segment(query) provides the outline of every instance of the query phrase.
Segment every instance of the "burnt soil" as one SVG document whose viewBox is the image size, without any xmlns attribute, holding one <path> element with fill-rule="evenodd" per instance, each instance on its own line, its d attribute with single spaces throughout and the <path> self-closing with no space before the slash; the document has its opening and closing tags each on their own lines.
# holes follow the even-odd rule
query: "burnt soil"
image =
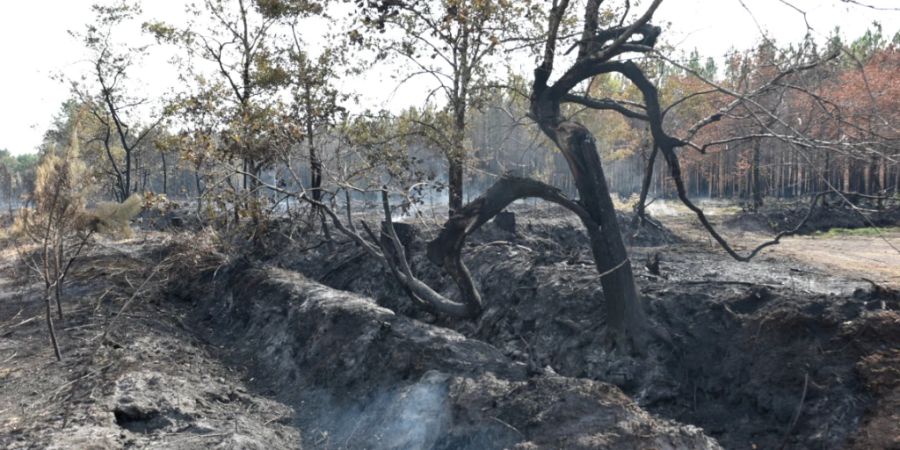
<svg viewBox="0 0 900 450">
<path fill-rule="evenodd" d="M 0 411 L 0 448 L 57 449 L 107 449 L 130 448 L 188 449 L 209 448 L 293 448 L 299 439 L 299 431 L 288 424 L 292 408 L 250 387 L 246 371 L 238 365 L 227 365 L 220 357 L 224 350 L 210 343 L 183 321 L 191 308 L 168 300 L 158 291 L 166 275 L 157 273 L 144 284 L 162 257 L 160 250 L 170 245 L 170 238 L 157 235 L 101 245 L 74 267 L 66 293 L 65 320 L 54 317 L 64 359 L 57 363 L 49 346 L 39 286 L 28 284 L 21 268 L 9 264 L 10 257 L 0 271 Z"/>
<path fill-rule="evenodd" d="M 808 234 L 827 231 L 834 228 L 851 229 L 874 227 L 890 227 L 900 225 L 900 204 L 896 199 L 892 199 L 882 204 L 849 205 L 845 202 L 828 202 L 817 205 L 806 222 L 797 230 L 798 234 Z M 730 226 L 753 231 L 778 232 L 793 230 L 809 213 L 809 205 L 802 205 L 792 202 L 764 206 L 757 211 L 743 211 L 725 221 Z"/>
<path fill-rule="evenodd" d="M 427 322 L 451 328 L 491 344 L 512 358 L 565 376 L 605 381 L 617 386 L 650 412 L 700 427 L 727 448 L 818 448 L 871 447 L 876 442 L 900 443 L 897 425 L 885 426 L 896 415 L 897 402 L 884 392 L 871 389 L 872 370 L 897 374 L 896 355 L 900 334 L 900 299 L 895 291 L 874 289 L 865 281 L 832 275 L 805 263 L 763 255 L 752 263 L 740 263 L 701 243 L 686 242 L 665 228 L 648 227 L 636 235 L 628 220 L 621 220 L 631 252 L 631 258 L 653 327 L 669 337 L 639 356 L 612 351 L 605 342 L 605 313 L 585 235 L 577 222 L 552 208 L 520 216 L 516 234 L 488 224 L 471 238 L 463 255 L 483 294 L 486 310 L 476 322 L 461 322 L 433 317 L 417 309 L 379 266 L 351 246 L 340 246 L 324 265 L 315 251 L 299 257 L 285 252 L 274 258 L 277 264 L 304 273 L 332 287 L 373 297 L 382 305 Z M 421 238 L 412 243 L 411 262 L 419 277 L 453 298 L 455 288 L 424 258 L 424 242 L 436 231 L 420 225 Z M 651 274 L 644 264 L 657 255 L 661 261 L 659 276 Z M 876 370 L 865 364 L 867 360 L 887 365 Z"/>
<path fill-rule="evenodd" d="M 471 238 L 464 257 L 482 291 L 486 309 L 477 321 L 447 320 L 421 311 L 376 263 L 343 239 L 330 246 L 281 222 L 273 223 L 263 249 L 198 232 L 141 232 L 136 240 L 102 243 L 78 266 L 67 289 L 65 320 L 57 323 L 66 360 L 56 363 L 48 346 L 38 289 L 7 250 L 0 279 L 0 448 L 716 448 L 711 436 L 724 448 L 900 448 L 900 299 L 896 292 L 794 260 L 763 255 L 752 263 L 738 263 L 701 243 L 663 228 L 649 227 L 636 234 L 623 216 L 632 261 L 656 338 L 643 355 L 625 352 L 608 346 L 602 294 L 580 225 L 552 208 L 518 213 L 515 233 L 490 224 Z M 434 225 L 418 223 L 409 251 L 416 275 L 453 299 L 455 287 L 424 258 L 424 244 L 436 231 Z M 643 266 L 655 257 L 661 261 L 658 276 Z"/>
</svg>

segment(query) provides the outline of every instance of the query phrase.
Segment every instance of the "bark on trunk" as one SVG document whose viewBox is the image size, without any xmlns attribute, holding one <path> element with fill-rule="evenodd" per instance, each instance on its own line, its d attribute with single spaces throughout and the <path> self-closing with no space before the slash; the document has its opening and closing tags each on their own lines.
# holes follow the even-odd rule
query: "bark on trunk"
<svg viewBox="0 0 900 450">
<path fill-rule="evenodd" d="M 448 155 L 448 177 L 449 199 L 449 210 L 451 215 L 463 208 L 463 190 L 465 155 L 464 141 L 465 133 L 465 107 L 457 106 L 455 111 L 453 137 L 453 147 Z"/>
<path fill-rule="evenodd" d="M 45 289 L 45 316 L 52 346 L 56 357 L 58 361 L 62 361 L 62 355 L 58 343 L 55 329 L 52 316 L 52 303 L 53 303 L 51 290 L 49 289 Z"/>
<path fill-rule="evenodd" d="M 580 197 L 579 204 L 585 209 L 593 224 L 586 223 L 592 252 L 597 269 L 603 275 L 600 279 L 604 295 L 608 328 L 616 344 L 627 346 L 633 344 L 640 348 L 645 335 L 646 320 L 634 280 L 633 272 L 619 227 L 613 203 L 593 136 L 583 125 L 573 121 L 565 120 L 561 117 L 558 104 L 549 99 L 537 98 L 531 106 L 543 132 L 556 143 L 565 158 L 572 173 Z"/>
<path fill-rule="evenodd" d="M 163 183 L 162 190 L 164 195 L 168 196 L 167 175 L 168 174 L 167 163 L 165 153 L 161 151 L 160 154 L 161 155 Z"/>
<path fill-rule="evenodd" d="M 752 162 L 751 177 L 752 203 L 753 212 L 763 205 L 762 188 L 762 180 L 760 174 L 760 158 L 761 143 L 759 139 L 756 139 L 754 143 Z"/>
<path fill-rule="evenodd" d="M 565 137 L 559 141 L 564 152 L 571 154 L 570 167 L 574 174 L 582 205 L 595 223 L 599 224 L 600 228 L 593 227 L 588 229 L 595 263 L 599 272 L 608 274 L 600 279 L 606 303 L 607 323 L 611 331 L 617 335 L 616 339 L 620 341 L 628 334 L 633 337 L 641 333 L 645 325 L 645 320 L 634 280 L 632 269 L 619 227 L 617 217 L 594 140 L 587 129 L 579 124 L 567 122 L 561 128 Z"/>
<path fill-rule="evenodd" d="M 652 181 L 656 159 L 658 152 L 658 147 L 654 145 L 647 162 L 643 177 L 640 195 L 638 203 L 635 206 L 635 220 L 640 227 L 644 224 L 645 218 L 646 201 Z"/>
<path fill-rule="evenodd" d="M 196 187 L 197 203 L 197 211 L 198 217 L 202 212 L 202 201 L 203 193 L 202 189 L 200 172 L 198 167 L 194 172 L 194 179 Z"/>
</svg>

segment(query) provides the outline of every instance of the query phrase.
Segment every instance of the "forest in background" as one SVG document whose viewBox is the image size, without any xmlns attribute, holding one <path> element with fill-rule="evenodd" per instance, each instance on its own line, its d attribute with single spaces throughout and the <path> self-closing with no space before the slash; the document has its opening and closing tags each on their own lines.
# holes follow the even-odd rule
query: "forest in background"
<svg viewBox="0 0 900 450">
<path fill-rule="evenodd" d="M 89 165 L 95 200 L 125 200 L 132 192 L 193 201 L 208 218 L 226 210 L 238 211 L 263 197 L 270 208 L 280 197 L 260 184 L 312 190 L 318 200 L 341 201 L 346 190 L 356 198 L 385 184 L 411 201 L 447 202 L 447 186 L 465 185 L 465 200 L 472 200 L 505 173 L 536 178 L 574 194 L 574 181 L 563 157 L 528 118 L 527 73 L 495 71 L 493 66 L 532 54 L 530 35 L 541 31 L 523 26 L 519 37 L 499 32 L 469 67 L 439 64 L 459 50 L 459 37 L 448 36 L 448 44 L 428 54 L 430 43 L 409 38 L 430 22 L 396 21 L 399 38 L 384 38 L 365 17 L 348 21 L 324 50 L 304 41 L 303 23 L 328 14 L 321 5 L 266 7 L 210 1 L 194 10 L 207 29 L 176 29 L 161 21 L 141 24 L 160 44 L 138 48 L 125 47 L 115 40 L 123 27 L 140 25 L 140 8 L 127 4 L 95 8 L 97 21 L 76 34 L 93 53 L 92 73 L 60 77 L 72 86 L 72 97 L 61 108 L 37 155 L 10 156 L 6 151 L 0 160 L 0 193 L 7 204 L 28 199 L 39 158 L 69 148 L 73 129 L 78 123 L 81 157 Z M 780 43 L 762 39 L 757 48 L 731 51 L 722 61 L 694 52 L 640 59 L 638 63 L 659 88 L 666 128 L 693 132 L 691 145 L 679 151 L 685 184 L 691 197 L 739 200 L 752 208 L 768 197 L 791 198 L 833 189 L 869 195 L 896 195 L 900 181 L 898 118 L 900 89 L 894 75 L 900 67 L 900 34 L 887 35 L 877 23 L 864 35 L 845 43 L 836 29 L 826 42 Z M 625 198 L 639 193 L 648 158 L 657 159 L 649 192 L 652 197 L 675 197 L 675 186 L 654 154 L 646 120 L 567 104 L 569 114 L 589 127 L 596 138 L 612 191 Z M 408 61 L 408 75 L 433 76 L 440 82 L 418 107 L 396 113 L 362 110 L 353 95 L 338 88 L 340 79 L 390 54 Z M 182 73 L 183 90 L 163 99 L 144 98 L 127 83 L 138 57 L 171 45 L 185 57 L 173 62 Z M 619 73 L 599 75 L 583 88 L 587 96 L 640 104 L 640 92 Z M 764 92 L 756 104 L 772 113 L 764 120 L 744 105 L 694 132 L 690 127 L 726 108 L 736 95 Z M 528 6 L 499 14 L 485 10 L 482 28 L 529 20 Z M 518 43 L 507 52 L 499 38 Z M 662 41 L 663 54 L 677 54 Z M 385 86 L 400 81 L 378 80 Z M 465 78 L 468 92 L 458 83 Z"/>
</svg>

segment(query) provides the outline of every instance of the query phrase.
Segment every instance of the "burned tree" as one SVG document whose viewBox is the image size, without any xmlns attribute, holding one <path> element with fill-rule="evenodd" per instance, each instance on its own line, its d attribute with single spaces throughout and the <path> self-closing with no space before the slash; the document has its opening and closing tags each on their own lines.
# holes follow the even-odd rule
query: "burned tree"
<svg viewBox="0 0 900 450">
<path fill-rule="evenodd" d="M 651 84 L 645 94 L 656 108 L 646 107 L 647 112 L 639 112 L 617 102 L 578 96 L 570 92 L 582 82 L 602 73 L 619 72 L 630 78 L 643 90 L 642 74 L 634 63 L 611 61 L 622 53 L 651 51 L 661 29 L 646 24 L 662 0 L 657 0 L 639 20 L 627 27 L 620 25 L 604 30 L 599 28 L 600 1 L 589 1 L 586 6 L 585 21 L 576 61 L 553 85 L 547 85 L 553 70 L 560 26 L 568 10 L 568 1 L 555 3 L 551 11 L 543 61 L 536 70 L 531 99 L 531 116 L 564 155 L 575 178 L 580 198 L 576 201 L 567 198 L 556 188 L 535 180 L 508 176 L 502 178 L 482 195 L 454 213 L 444 225 L 438 237 L 428 244 L 428 260 L 444 269 L 458 285 L 461 297 L 458 301 L 447 299 L 416 278 L 409 267 L 390 220 L 391 213 L 386 191 L 383 195 L 384 215 L 393 250 L 371 232 L 371 243 L 352 227 L 346 227 L 332 210 L 305 192 L 295 193 L 297 197 L 324 210 L 338 230 L 352 239 L 392 272 L 412 297 L 435 311 L 457 317 L 476 317 L 482 310 L 481 297 L 462 259 L 462 249 L 468 236 L 514 201 L 525 198 L 540 198 L 557 204 L 576 214 L 587 230 L 606 301 L 608 327 L 613 341 L 623 348 L 640 348 L 645 340 L 646 321 L 634 281 L 631 263 L 618 227 L 616 214 L 593 137 L 584 125 L 563 117 L 563 103 L 577 103 L 591 108 L 613 110 L 630 117 L 650 119 L 649 115 L 655 112 L 657 121 L 654 134 L 657 146 L 669 149 L 682 143 L 660 133 L 659 107 Z M 275 185 L 268 188 L 285 191 Z"/>
<path fill-rule="evenodd" d="M 582 82 L 605 73 L 618 72 L 633 80 L 646 81 L 637 64 L 612 60 L 625 52 L 643 52 L 653 49 L 661 29 L 647 24 L 662 0 L 654 1 L 643 16 L 627 27 L 620 25 L 601 30 L 599 20 L 601 0 L 589 0 L 585 6 L 583 27 L 579 39 L 570 50 L 577 48 L 577 59 L 554 83 L 548 84 L 553 73 L 561 26 L 569 7 L 568 0 L 554 1 L 549 17 L 548 34 L 544 49 L 543 62 L 536 68 L 531 99 L 531 114 L 546 136 L 552 140 L 565 157 L 574 178 L 579 197 L 578 202 L 588 214 L 582 221 L 587 229 L 596 266 L 601 275 L 601 283 L 605 297 L 608 326 L 619 342 L 627 336 L 634 342 L 640 341 L 645 320 L 627 251 L 618 226 L 616 213 L 593 136 L 586 126 L 563 116 L 563 103 L 576 103 L 589 108 L 616 111 L 627 116 L 645 117 L 654 110 L 650 103 L 657 100 L 654 86 L 638 84 L 648 101 L 646 112 L 636 111 L 618 102 L 573 94 L 573 90 Z M 657 123 L 653 134 L 657 147 L 672 146 L 675 140 L 659 134 L 661 123 Z"/>
<path fill-rule="evenodd" d="M 743 138 L 785 138 L 772 132 L 772 123 L 787 127 L 770 108 L 776 108 L 780 101 L 762 103 L 764 98 L 779 97 L 784 88 L 778 84 L 790 75 L 814 67 L 819 63 L 797 64 L 782 71 L 753 92 L 739 93 L 715 86 L 705 92 L 720 92 L 736 99 L 687 130 L 682 139 L 669 134 L 663 127 L 666 113 L 683 99 L 663 110 L 657 87 L 632 56 L 649 56 L 666 59 L 654 49 L 662 29 L 649 23 L 662 0 L 654 0 L 637 19 L 628 25 L 629 8 L 617 15 L 601 9 L 602 0 L 588 0 L 583 5 L 582 21 L 576 21 L 569 0 L 556 0 L 549 11 L 541 62 L 535 70 L 530 99 L 530 117 L 565 158 L 579 197 L 571 200 L 555 187 L 527 178 L 505 176 L 478 198 L 453 212 L 437 237 L 427 245 L 427 258 L 446 272 L 458 286 L 461 298 L 452 300 L 438 293 L 414 276 L 391 223 L 391 210 L 385 188 L 382 195 L 388 239 L 382 239 L 367 229 L 368 239 L 348 223 L 349 227 L 329 208 L 305 192 L 297 194 L 298 198 L 324 210 L 340 232 L 351 238 L 392 273 L 411 297 L 435 312 L 462 318 L 476 318 L 483 309 L 481 296 L 461 256 L 466 238 L 516 200 L 527 198 L 539 198 L 558 204 L 578 216 L 586 230 L 605 300 L 606 322 L 610 342 L 620 349 L 640 351 L 648 342 L 651 332 L 635 283 L 632 263 L 624 243 L 607 178 L 599 155 L 597 142 L 589 128 L 572 117 L 572 106 L 615 113 L 647 124 L 653 151 L 644 181 L 644 190 L 638 210 L 640 216 L 656 155 L 662 155 L 680 200 L 691 210 L 709 233 L 729 255 L 740 261 L 748 261 L 764 249 L 779 242 L 782 237 L 795 233 L 803 224 L 781 233 L 742 256 L 716 231 L 702 210 L 689 198 L 677 150 L 685 146 L 702 151 L 713 142 L 700 146 L 691 141 L 703 127 L 717 122 L 738 108 L 750 111 L 757 126 L 766 131 Z M 630 82 L 640 94 L 641 102 L 611 99 L 576 92 L 597 76 L 614 74 Z M 798 134 L 791 142 L 807 142 Z M 577 23 L 578 31 L 570 29 Z"/>
<path fill-rule="evenodd" d="M 781 238 L 797 231 L 809 216 L 793 229 L 783 232 L 753 249 L 746 256 L 738 254 L 713 227 L 701 209 L 688 197 L 676 149 L 695 144 L 668 134 L 663 127 L 665 112 L 661 107 L 657 88 L 636 62 L 619 58 L 626 54 L 656 54 L 654 48 L 662 29 L 648 24 L 662 0 L 653 1 L 638 19 L 626 26 L 627 7 L 618 23 L 601 28 L 601 0 L 586 1 L 580 33 L 562 32 L 563 24 L 570 23 L 569 0 L 554 1 L 550 11 L 542 62 L 535 70 L 531 98 L 531 117 L 565 157 L 577 188 L 579 200 L 559 200 L 560 194 L 547 185 L 523 189 L 508 180 L 502 180 L 482 196 L 450 218 L 438 238 L 429 245 L 429 258 L 457 279 L 465 281 L 468 274 L 460 258 L 461 240 L 454 237 L 468 234 L 502 210 L 503 206 L 519 198 L 538 197 L 561 204 L 577 214 L 586 228 L 605 297 L 608 329 L 617 344 L 639 349 L 646 339 L 647 324 L 635 284 L 632 266 L 618 226 L 617 217 L 594 137 L 586 126 L 566 116 L 566 104 L 573 104 L 590 109 L 612 111 L 629 118 L 648 122 L 653 149 L 644 186 L 648 185 L 656 153 L 662 153 L 676 187 L 679 199 L 692 211 L 710 234 L 730 256 L 740 261 L 748 261 L 766 247 L 777 244 Z M 596 76 L 613 73 L 621 75 L 635 86 L 643 98 L 643 104 L 599 98 L 574 93 L 575 89 Z M 562 56 L 578 50 L 574 61 L 551 83 L 560 44 L 573 41 Z M 818 62 L 789 68 L 777 75 L 756 94 L 769 93 L 786 76 L 814 67 Z M 757 101 L 732 92 L 736 99 L 731 108 L 747 103 L 762 109 Z M 720 120 L 720 112 L 711 116 L 690 130 L 689 135 L 706 125 Z M 768 118 L 773 115 L 765 110 L 758 115 Z"/>
</svg>

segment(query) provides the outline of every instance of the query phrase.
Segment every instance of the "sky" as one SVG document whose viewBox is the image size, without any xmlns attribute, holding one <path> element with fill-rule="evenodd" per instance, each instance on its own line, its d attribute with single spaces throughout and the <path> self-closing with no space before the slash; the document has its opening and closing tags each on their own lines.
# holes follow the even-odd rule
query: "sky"
<svg viewBox="0 0 900 450">
<path fill-rule="evenodd" d="M 0 61 L 5 62 L 0 74 L 0 147 L 16 154 L 34 152 L 61 105 L 70 95 L 70 85 L 53 79 L 55 73 L 74 80 L 89 70 L 85 52 L 78 41 L 68 34 L 69 30 L 81 30 L 92 18 L 90 6 L 99 0 L 30 0 L 4 3 L 0 20 Z M 858 0 L 869 7 L 842 0 L 666 0 L 657 12 L 654 22 L 664 26 L 665 39 L 688 51 L 696 47 L 702 55 L 720 58 L 731 48 L 750 48 L 760 40 L 760 28 L 779 42 L 797 42 L 807 33 L 803 15 L 792 7 L 805 11 L 814 36 L 821 42 L 838 24 L 844 36 L 854 38 L 860 35 L 876 20 L 880 22 L 889 36 L 900 29 L 900 0 Z M 153 95 L 172 90 L 175 74 L 162 56 L 146 60 L 135 79 L 140 89 Z M 368 96 L 372 107 L 397 109 L 419 103 L 423 95 L 415 89 L 385 89 L 382 98 Z M 146 17 L 170 20 L 183 16 L 185 0 L 155 0 L 142 2 Z M 137 33 L 125 39 L 142 39 Z"/>
</svg>

